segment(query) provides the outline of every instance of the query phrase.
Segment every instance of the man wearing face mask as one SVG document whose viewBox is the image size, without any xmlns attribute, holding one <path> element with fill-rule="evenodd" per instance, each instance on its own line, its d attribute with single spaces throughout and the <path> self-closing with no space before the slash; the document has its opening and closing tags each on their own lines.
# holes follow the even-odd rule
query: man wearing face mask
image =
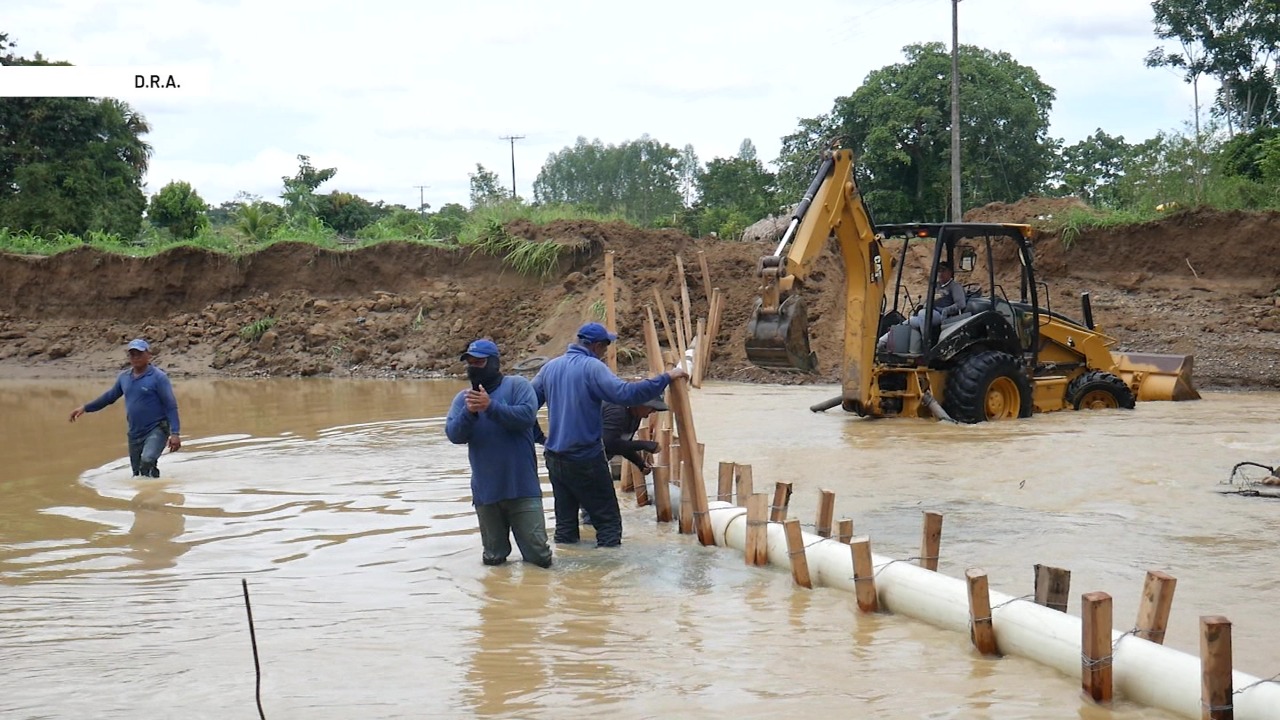
<svg viewBox="0 0 1280 720">
<path fill-rule="evenodd" d="M 627 406 L 637 405 L 659 397 L 672 381 L 688 375 L 679 367 L 649 379 L 627 382 L 617 377 L 602 360 L 616 336 L 599 323 L 591 322 L 578 329 L 577 343 L 569 345 L 566 353 L 546 363 L 532 381 L 538 404 L 548 405 L 550 430 L 544 445 L 544 455 L 553 490 L 556 524 L 554 538 L 557 543 L 576 543 L 580 540 L 579 508 L 587 510 L 595 528 L 598 547 L 619 546 L 622 538 L 621 517 L 603 442 L 602 404 L 606 402 Z"/>
<path fill-rule="evenodd" d="M 457 394 L 446 418 L 446 435 L 454 444 L 467 444 L 471 470 L 471 490 L 481 533 L 484 565 L 502 565 L 512 550 L 510 538 L 513 534 L 525 561 L 544 567 L 552 565 L 552 552 L 548 542 L 534 446 L 538 405 L 536 394 L 528 381 L 518 376 L 504 376 L 500 370 L 499 348 L 491 340 L 481 339 L 471 343 L 460 358 L 466 365 L 466 373 L 472 387 Z"/>
</svg>

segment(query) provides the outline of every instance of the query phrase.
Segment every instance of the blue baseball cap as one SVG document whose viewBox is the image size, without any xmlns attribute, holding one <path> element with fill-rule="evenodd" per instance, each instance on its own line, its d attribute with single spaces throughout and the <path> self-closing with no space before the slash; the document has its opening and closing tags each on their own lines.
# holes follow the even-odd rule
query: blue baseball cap
<svg viewBox="0 0 1280 720">
<path fill-rule="evenodd" d="M 602 324 L 595 322 L 590 322 L 580 327 L 576 336 L 587 343 L 606 342 L 611 343 L 617 340 L 617 335 L 614 333 L 610 333 Z"/>
<path fill-rule="evenodd" d="M 460 356 L 460 360 L 466 360 L 467 356 L 478 358 L 499 357 L 499 351 L 498 347 L 493 341 L 482 339 L 473 341 L 468 347 L 466 351 Z"/>
<path fill-rule="evenodd" d="M 132 351 L 134 350 L 144 352 L 149 352 L 149 344 L 144 339 L 138 338 L 128 343 L 127 347 L 127 351 Z"/>
</svg>

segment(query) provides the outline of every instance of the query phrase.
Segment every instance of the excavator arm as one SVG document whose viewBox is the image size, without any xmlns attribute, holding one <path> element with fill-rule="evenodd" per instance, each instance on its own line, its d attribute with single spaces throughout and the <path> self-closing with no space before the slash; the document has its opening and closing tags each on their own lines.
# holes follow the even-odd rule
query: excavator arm
<svg viewBox="0 0 1280 720">
<path fill-rule="evenodd" d="M 870 215 L 854 180 L 852 150 L 840 149 L 827 154 L 773 254 L 762 257 L 756 269 L 763 281 L 759 297 L 748 325 L 746 350 L 749 361 L 764 368 L 814 372 L 818 361 L 809 346 L 807 313 L 800 292 L 827 240 L 833 236 L 839 245 L 845 272 L 843 356 L 841 366 L 844 404 L 847 409 L 860 412 L 871 401 L 872 368 L 883 299 L 894 261 L 878 240 Z"/>
</svg>

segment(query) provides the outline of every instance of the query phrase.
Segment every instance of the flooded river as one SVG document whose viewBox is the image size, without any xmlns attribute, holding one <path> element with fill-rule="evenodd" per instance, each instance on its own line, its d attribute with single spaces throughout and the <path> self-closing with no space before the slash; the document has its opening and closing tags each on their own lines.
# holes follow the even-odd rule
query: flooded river
<svg viewBox="0 0 1280 720">
<path fill-rule="evenodd" d="M 858 615 L 852 595 L 829 589 L 797 590 L 782 570 L 747 568 L 736 550 L 700 547 L 624 497 L 625 546 L 615 551 L 559 546 L 551 571 L 517 563 L 485 568 L 470 503 L 466 449 L 447 442 L 442 424 L 457 381 L 177 380 L 185 447 L 161 458 L 162 479 L 129 478 L 122 403 L 69 425 L 66 414 L 107 387 L 107 381 L 0 381 L 0 649 L 0 718 L 253 718 L 255 673 L 240 579 L 249 582 L 262 668 L 266 718 L 509 718 L 797 717 L 803 713 L 892 718 L 1167 718 L 1167 714 L 1121 701 L 1105 710 L 1082 702 L 1077 680 L 1020 658 L 981 659 L 965 637 L 903 617 Z M 752 464 L 758 492 L 780 479 L 795 483 L 791 515 L 812 524 L 820 488 L 836 491 L 836 517 L 851 517 L 879 555 L 918 555 L 921 512 L 945 514 L 940 571 L 959 578 L 969 566 L 987 569 L 993 589 L 1017 596 L 1030 593 L 1037 562 L 1072 570 L 1071 613 L 1078 613 L 1080 593 L 1101 589 L 1114 595 L 1116 627 L 1132 625 L 1145 570 L 1162 569 L 1178 579 L 1167 644 L 1198 656 L 1197 617 L 1220 613 L 1232 619 L 1236 668 L 1264 678 L 1280 672 L 1280 501 L 1216 494 L 1236 461 L 1280 462 L 1280 394 L 1208 394 L 1200 403 L 1143 403 L 1133 412 L 1059 413 L 1018 422 L 958 427 L 923 421 L 865 421 L 837 411 L 813 415 L 806 407 L 835 394 L 835 388 L 712 384 L 692 393 L 711 486 L 718 459 Z"/>
</svg>

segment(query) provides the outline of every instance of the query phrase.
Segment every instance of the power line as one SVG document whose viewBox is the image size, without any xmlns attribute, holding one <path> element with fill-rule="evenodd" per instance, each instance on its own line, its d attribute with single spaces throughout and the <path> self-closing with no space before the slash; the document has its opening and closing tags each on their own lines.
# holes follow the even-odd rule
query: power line
<svg viewBox="0 0 1280 720">
<path fill-rule="evenodd" d="M 503 136 L 499 139 L 510 141 L 511 149 L 512 186 L 512 198 L 516 199 L 516 183 L 515 170 L 514 147 L 514 142 L 525 138 L 527 136 L 519 135 L 521 136 L 510 135 L 508 136 Z"/>
<path fill-rule="evenodd" d="M 419 213 L 423 215 L 425 208 L 424 190 L 430 187 L 429 185 L 415 185 L 414 187 L 420 190 L 420 196 Z"/>
</svg>

